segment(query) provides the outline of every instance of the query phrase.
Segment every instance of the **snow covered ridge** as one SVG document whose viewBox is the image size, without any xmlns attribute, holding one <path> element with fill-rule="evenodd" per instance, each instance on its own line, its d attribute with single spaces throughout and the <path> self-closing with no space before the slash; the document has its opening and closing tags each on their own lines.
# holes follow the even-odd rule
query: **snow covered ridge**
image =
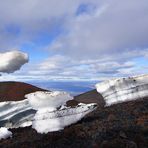
<svg viewBox="0 0 148 148">
<path fill-rule="evenodd" d="M 39 132 L 41 133 L 45 133 L 53 131 L 56 131 L 64 129 L 64 127 L 72 124 L 75 123 L 80 120 L 87 114 L 91 112 L 96 109 L 96 104 L 92 103 L 93 104 L 81 104 L 81 103 L 77 106 L 73 108 L 64 106 L 68 100 L 72 100 L 73 98 L 68 93 L 64 92 L 54 91 L 56 92 L 45 92 L 37 91 L 37 92 L 29 94 L 25 96 L 27 99 L 20 101 L 16 101 L 0 102 L 0 127 L 15 128 L 22 127 L 31 126 Z"/>
<path fill-rule="evenodd" d="M 108 80 L 104 82 L 96 84 L 96 88 L 99 93 L 104 97 L 107 106 L 121 102 L 127 101 L 134 100 L 142 98 L 148 97 L 148 75 L 142 75 L 138 76 L 125 78 L 120 78 L 116 79 Z"/>
</svg>

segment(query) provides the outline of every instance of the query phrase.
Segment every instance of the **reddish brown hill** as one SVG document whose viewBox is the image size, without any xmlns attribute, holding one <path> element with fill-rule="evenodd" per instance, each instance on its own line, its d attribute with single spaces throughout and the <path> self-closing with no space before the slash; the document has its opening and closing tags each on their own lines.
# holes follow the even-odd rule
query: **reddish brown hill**
<svg viewBox="0 0 148 148">
<path fill-rule="evenodd" d="M 42 91 L 43 89 L 37 87 L 32 85 L 20 82 L 0 82 L 0 102 L 7 101 L 17 101 L 25 99 L 24 96 L 26 94 L 37 91 Z"/>
</svg>

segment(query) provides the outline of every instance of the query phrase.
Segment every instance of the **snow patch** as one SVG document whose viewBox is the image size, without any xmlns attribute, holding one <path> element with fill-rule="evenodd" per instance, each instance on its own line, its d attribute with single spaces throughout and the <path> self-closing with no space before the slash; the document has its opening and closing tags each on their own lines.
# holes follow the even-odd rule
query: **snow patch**
<svg viewBox="0 0 148 148">
<path fill-rule="evenodd" d="M 104 82 L 96 84 L 96 88 L 99 93 L 104 97 L 107 106 L 121 102 L 138 99 L 146 97 L 148 97 L 148 75 L 140 75 L 142 76 L 137 76 L 133 77 L 123 78 L 108 80 Z"/>
<path fill-rule="evenodd" d="M 2 127 L 0 129 L 0 141 L 2 139 L 6 139 L 10 137 L 12 137 L 12 132 L 7 129 L 8 128 Z"/>
<path fill-rule="evenodd" d="M 19 127 L 28 125 L 28 126 L 30 125 L 29 121 L 32 119 L 36 112 L 36 111 L 32 109 L 32 108 L 29 104 L 27 99 L 20 101 L 14 101 L 0 102 L 0 127 L 14 128 L 18 128 Z"/>
<path fill-rule="evenodd" d="M 64 92 L 54 91 L 56 92 L 47 92 L 39 91 L 34 93 L 28 94 L 25 96 L 27 99 L 20 101 L 15 101 L 1 102 L 0 105 L 0 125 L 1 127 L 14 128 L 30 126 L 32 125 L 32 128 L 36 129 L 38 133 L 46 133 L 54 131 L 58 131 L 63 129 L 67 126 L 77 122 L 82 119 L 85 115 L 91 112 L 95 109 L 97 105 L 92 103 L 93 104 L 85 104 L 81 103 L 79 104 L 75 107 L 69 107 L 65 106 L 66 102 L 73 99 L 68 93 Z"/>
<path fill-rule="evenodd" d="M 34 119 L 32 126 L 38 133 L 46 133 L 50 132 L 57 131 L 64 129 L 64 127 L 68 126 L 77 122 L 82 119 L 85 115 L 91 112 L 96 109 L 97 105 L 94 103 L 90 104 L 80 104 L 76 107 L 74 108 L 70 108 L 70 107 L 62 109 L 57 111 L 49 112 L 40 112 L 38 111 L 35 116 Z"/>
<path fill-rule="evenodd" d="M 72 95 L 71 97 L 67 92 L 54 91 L 52 92 L 46 91 L 37 91 L 37 92 L 25 95 L 25 96 L 28 100 L 30 105 L 36 110 L 45 109 L 45 108 L 51 111 L 55 110 L 62 105 L 63 105 L 68 101 L 73 99 Z"/>
</svg>

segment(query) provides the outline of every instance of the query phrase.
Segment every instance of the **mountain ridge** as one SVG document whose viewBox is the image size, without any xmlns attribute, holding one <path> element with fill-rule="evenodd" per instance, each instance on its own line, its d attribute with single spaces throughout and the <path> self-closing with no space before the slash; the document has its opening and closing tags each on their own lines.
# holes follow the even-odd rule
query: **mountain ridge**
<svg viewBox="0 0 148 148">
<path fill-rule="evenodd" d="M 44 91 L 46 90 L 35 86 L 33 86 L 33 85 L 22 82 L 10 81 L 6 81 L 4 82 L 0 82 L 0 102 L 7 101 L 19 101 L 25 99 L 25 94 L 31 93 L 37 91 Z"/>
</svg>

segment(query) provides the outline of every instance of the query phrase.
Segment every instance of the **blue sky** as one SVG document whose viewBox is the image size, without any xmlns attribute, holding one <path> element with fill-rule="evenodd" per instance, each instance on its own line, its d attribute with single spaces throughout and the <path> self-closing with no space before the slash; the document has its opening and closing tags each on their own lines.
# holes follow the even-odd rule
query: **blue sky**
<svg viewBox="0 0 148 148">
<path fill-rule="evenodd" d="M 124 77 L 128 76 L 148 73 L 148 28 L 147 30 L 148 22 L 148 4 L 147 0 L 140 1 L 138 0 L 130 0 L 132 1 L 124 0 L 119 1 L 117 0 L 74 0 L 30 0 L 2 0 L 0 6 L 0 52 L 4 54 L 5 52 L 17 50 L 28 54 L 29 58 L 29 62 L 23 60 L 22 64 L 18 63 L 19 60 L 16 60 L 19 65 L 17 68 L 13 65 L 11 59 L 6 61 L 11 64 L 5 64 L 7 68 L 4 68 L 3 62 L 0 62 L 0 71 L 1 73 L 0 80 L 31 81 L 100 81 L 116 77 Z M 9 67 L 13 73 L 8 73 L 7 67 Z M 16 58 L 13 58 L 13 62 L 15 63 Z M 10 66 L 15 67 L 13 71 Z"/>
</svg>

